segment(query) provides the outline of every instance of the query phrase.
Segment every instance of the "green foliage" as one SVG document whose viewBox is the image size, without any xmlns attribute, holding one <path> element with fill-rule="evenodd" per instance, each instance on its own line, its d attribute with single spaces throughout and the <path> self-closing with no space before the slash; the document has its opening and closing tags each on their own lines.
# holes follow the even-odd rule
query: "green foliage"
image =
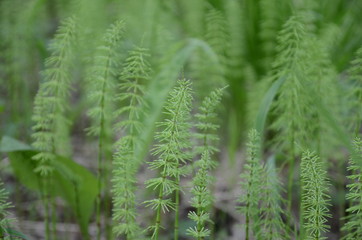
<svg viewBox="0 0 362 240">
<path fill-rule="evenodd" d="M 255 130 L 251 130 L 249 133 L 247 147 L 247 155 L 246 162 L 244 166 L 244 171 L 241 176 L 242 181 L 241 186 L 244 192 L 240 197 L 239 201 L 242 205 L 239 210 L 243 213 L 246 219 L 245 228 L 246 236 L 245 240 L 251 239 L 257 235 L 259 227 L 259 219 L 260 211 L 259 207 L 262 182 L 261 176 L 263 171 L 261 163 L 260 154 L 260 138 L 259 133 Z"/>
<path fill-rule="evenodd" d="M 168 100 L 165 107 L 166 120 L 158 124 L 163 130 L 156 134 L 154 139 L 158 141 L 152 153 L 159 158 L 149 163 L 151 169 L 159 170 L 159 177 L 151 179 L 146 182 L 147 188 L 151 188 L 155 191 L 159 191 L 156 199 L 146 201 L 145 204 L 156 211 L 156 217 L 155 224 L 148 228 L 152 231 L 152 239 L 158 239 L 161 226 L 161 210 L 164 212 L 171 210 L 175 210 L 176 214 L 175 218 L 175 222 L 179 221 L 177 215 L 178 203 L 173 202 L 171 198 L 174 194 L 177 202 L 180 186 L 180 178 L 183 174 L 182 167 L 190 157 L 189 148 L 190 150 L 190 123 L 189 123 L 192 99 L 191 90 L 191 83 L 187 80 L 179 80 L 178 85 L 170 92 Z"/>
<path fill-rule="evenodd" d="M 122 39 L 124 29 L 124 25 L 123 21 L 118 21 L 108 29 L 104 37 L 102 45 L 97 48 L 97 53 L 94 59 L 93 67 L 89 73 L 89 100 L 92 104 L 92 108 L 89 110 L 88 114 L 93 121 L 92 125 L 87 131 L 92 135 L 98 136 L 106 138 L 110 136 L 109 128 L 104 125 L 111 125 L 112 119 L 112 97 L 114 86 L 114 79 L 117 73 L 117 49 L 121 39 Z"/>
<path fill-rule="evenodd" d="M 302 193 L 302 206 L 304 221 L 303 226 L 307 233 L 307 239 L 316 240 L 327 239 L 323 234 L 329 231 L 330 227 L 327 223 L 327 218 L 331 217 L 328 207 L 330 206 L 330 196 L 328 195 L 329 189 L 329 182 L 325 168 L 320 159 L 314 152 L 305 151 L 302 156 L 301 167 Z"/>
<path fill-rule="evenodd" d="M 274 103 L 273 114 L 278 117 L 270 127 L 278 133 L 276 143 L 285 149 L 292 152 L 296 150 L 293 146 L 285 146 L 285 144 L 303 143 L 307 135 L 307 131 L 298 131 L 307 128 L 306 110 L 308 102 L 308 95 L 303 85 L 306 80 L 306 76 L 305 71 L 307 66 L 306 51 L 305 52 L 307 33 L 304 25 L 301 16 L 292 16 L 285 24 L 278 37 L 278 54 L 273 66 L 273 82 L 282 77 L 287 78 L 279 90 L 279 95 Z"/>
<path fill-rule="evenodd" d="M 34 132 L 32 136 L 34 140 L 33 146 L 42 152 L 34 156 L 34 160 L 38 161 L 38 167 L 34 170 L 42 176 L 47 176 L 52 172 L 52 167 L 50 162 L 54 160 L 54 156 L 56 149 L 59 145 L 68 144 L 68 139 L 61 133 L 68 130 L 66 130 L 68 123 L 65 117 L 66 106 L 68 106 L 67 100 L 69 95 L 71 82 L 70 71 L 72 45 L 74 42 L 76 27 L 75 20 L 69 17 L 59 29 L 50 47 L 52 54 L 45 62 L 46 69 L 43 73 L 44 80 L 40 85 L 39 90 L 34 101 L 34 107 L 33 120 L 35 124 L 33 127 Z"/>
<path fill-rule="evenodd" d="M 352 154 L 350 158 L 348 169 L 351 173 L 347 178 L 351 181 L 347 186 L 349 191 L 346 197 L 350 204 L 350 207 L 346 210 L 347 214 L 346 220 L 347 220 L 345 224 L 342 228 L 345 234 L 342 239 L 349 240 L 356 239 L 360 239 L 362 236 L 362 228 L 361 224 L 362 220 L 362 185 L 361 181 L 362 177 L 361 165 L 362 142 L 360 138 L 357 137 L 354 142 L 354 148 Z"/>
<path fill-rule="evenodd" d="M 136 211 L 135 192 L 136 174 L 139 164 L 136 158 L 135 152 L 140 142 L 139 136 L 142 129 L 141 119 L 145 114 L 145 104 L 144 98 L 145 91 L 143 85 L 150 80 L 150 67 L 147 60 L 149 56 L 147 49 L 137 47 L 135 50 L 131 51 L 127 59 L 121 74 L 121 82 L 118 88 L 121 92 L 116 96 L 116 100 L 121 102 L 124 106 L 119 109 L 116 113 L 119 117 L 125 116 L 125 119 L 116 124 L 116 129 L 124 131 L 125 135 L 121 137 L 115 144 L 113 179 L 112 180 L 113 184 L 114 202 L 113 219 L 115 223 L 113 230 L 117 236 L 125 235 L 127 239 L 136 239 L 139 234 L 141 229 L 136 221 L 137 214 Z"/>
</svg>

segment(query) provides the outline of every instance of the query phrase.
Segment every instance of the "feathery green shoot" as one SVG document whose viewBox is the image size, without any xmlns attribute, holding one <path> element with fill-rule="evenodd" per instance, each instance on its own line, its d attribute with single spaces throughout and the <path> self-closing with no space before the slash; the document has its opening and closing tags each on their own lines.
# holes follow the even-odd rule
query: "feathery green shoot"
<svg viewBox="0 0 362 240">
<path fill-rule="evenodd" d="M 212 176 L 210 175 L 210 171 L 213 167 L 212 165 L 210 153 L 208 149 L 205 149 L 202 155 L 201 160 L 198 161 L 199 169 L 196 174 L 192 181 L 193 187 L 191 190 L 193 196 L 191 200 L 191 206 L 197 210 L 188 212 L 188 217 L 196 223 L 196 226 L 188 228 L 187 231 L 188 234 L 198 240 L 202 240 L 210 235 L 210 230 L 206 228 L 206 223 L 211 222 L 210 215 L 208 208 L 212 205 L 213 199 L 209 186 L 212 181 Z"/>
<path fill-rule="evenodd" d="M 302 208 L 304 220 L 303 226 L 307 234 L 307 239 L 312 240 L 319 240 L 328 239 L 322 235 L 330 230 L 327 222 L 330 216 L 328 207 L 330 206 L 330 197 L 328 194 L 329 188 L 329 184 L 326 171 L 319 157 L 314 152 L 305 151 L 302 156 L 301 167 L 302 195 Z"/>
<path fill-rule="evenodd" d="M 205 150 L 209 151 L 211 156 L 215 153 L 219 151 L 217 146 L 219 139 L 217 135 L 217 130 L 219 129 L 219 125 L 216 123 L 216 119 L 217 115 L 216 112 L 217 108 L 221 101 L 224 88 L 220 88 L 211 92 L 210 95 L 205 97 L 200 107 L 199 108 L 199 112 L 195 116 L 198 121 L 195 125 L 198 131 L 195 134 L 195 138 L 199 140 L 200 142 L 195 149 L 195 154 L 202 154 Z"/>
<path fill-rule="evenodd" d="M 238 201 L 242 204 L 239 211 L 245 215 L 245 231 L 246 233 L 245 240 L 253 239 L 258 233 L 259 219 L 260 211 L 259 206 L 262 183 L 262 179 L 260 177 L 262 174 L 262 166 L 260 160 L 260 136 L 258 132 L 254 129 L 249 132 L 247 147 L 247 157 L 246 162 L 244 166 L 244 171 L 241 175 L 242 180 L 241 185 L 244 192 Z"/>
<path fill-rule="evenodd" d="M 277 132 L 277 136 L 274 141 L 277 146 L 286 152 L 289 172 L 288 181 L 288 212 L 292 209 L 292 191 L 294 180 L 295 160 L 298 155 L 298 149 L 295 143 L 303 145 L 308 135 L 307 129 L 310 122 L 307 117 L 308 108 L 310 107 L 309 100 L 310 95 L 306 90 L 304 85 L 307 82 L 306 69 L 308 63 L 306 55 L 307 32 L 302 17 L 297 15 L 291 17 L 285 24 L 278 37 L 278 54 L 273 66 L 273 80 L 276 81 L 281 78 L 287 78 L 281 87 L 277 98 L 273 105 L 273 113 L 276 117 L 275 121 L 271 124 L 271 129 Z"/>
<path fill-rule="evenodd" d="M 145 93 L 143 85 L 150 80 L 150 73 L 151 69 L 147 60 L 149 56 L 147 49 L 139 47 L 132 51 L 127 59 L 121 74 L 121 82 L 118 88 L 120 92 L 115 99 L 125 105 L 115 112 L 117 116 L 126 118 L 119 121 L 116 125 L 116 130 L 123 130 L 125 135 L 120 137 L 115 144 L 113 179 L 113 187 L 112 191 L 114 195 L 113 199 L 114 205 L 113 214 L 113 218 L 115 225 L 113 229 L 116 236 L 125 236 L 127 240 L 132 240 L 137 238 L 141 231 L 139 226 L 136 221 L 137 216 L 135 194 L 136 175 L 139 163 L 136 162 L 135 151 L 140 141 L 139 136 L 142 128 L 141 117 L 145 114 L 144 109 L 146 104 L 143 97 Z"/>
<path fill-rule="evenodd" d="M 197 156 L 201 153 L 201 159 L 195 163 L 198 168 L 197 172 L 192 181 L 193 188 L 190 190 L 193 196 L 191 200 L 191 206 L 195 208 L 197 212 L 193 211 L 189 212 L 188 217 L 196 223 L 196 226 L 190 228 L 186 231 L 189 235 L 197 239 L 203 239 L 210 235 L 210 230 L 206 228 L 206 223 L 212 223 L 210 216 L 209 210 L 213 202 L 212 192 L 211 194 L 210 186 L 214 180 L 211 174 L 211 170 L 215 168 L 216 164 L 212 159 L 212 155 L 219 151 L 217 144 L 219 139 L 216 133 L 219 127 L 219 125 L 215 123 L 217 115 L 216 113 L 217 107 L 220 103 L 224 88 L 219 88 L 209 94 L 203 101 L 199 109 L 199 113 L 195 115 L 197 119 L 196 127 L 198 131 L 195 136 L 200 142 L 195 149 L 195 153 Z"/>
<path fill-rule="evenodd" d="M 351 99 L 349 108 L 351 117 L 350 122 L 351 127 L 355 133 L 355 135 L 359 133 L 362 122 L 362 110 L 361 106 L 362 98 L 362 48 L 361 48 L 356 52 L 356 56 L 355 59 L 351 62 L 352 66 L 351 66 L 348 71 L 349 75 L 350 82 L 351 80 L 352 85 L 350 88 L 351 90 L 349 96 Z"/>
<path fill-rule="evenodd" d="M 70 70 L 72 45 L 75 37 L 76 25 L 73 18 L 69 18 L 64 21 L 58 30 L 53 41 L 50 46 L 51 56 L 46 60 L 45 65 L 46 69 L 42 72 L 44 80 L 40 84 L 38 92 L 35 98 L 34 107 L 33 120 L 35 124 L 33 127 L 34 132 L 32 136 L 34 140 L 33 145 L 36 149 L 40 150 L 39 154 L 35 155 L 33 159 L 38 161 L 38 167 L 34 170 L 42 176 L 48 176 L 52 171 L 51 162 L 54 158 L 57 146 L 64 139 L 55 134 L 59 132 L 59 122 L 66 124 L 68 120 L 65 117 L 66 106 L 68 105 L 67 100 L 70 93 L 71 83 Z"/>
<path fill-rule="evenodd" d="M 123 21 L 119 20 L 108 29 L 104 37 L 102 45 L 97 48 L 97 53 L 94 58 L 93 68 L 91 69 L 89 78 L 89 100 L 92 104 L 91 108 L 88 112 L 88 114 L 92 120 L 92 125 L 87 129 L 89 134 L 93 135 L 98 137 L 98 163 L 97 176 L 98 186 L 97 184 L 98 194 L 96 204 L 97 238 L 99 240 L 101 237 L 101 216 L 102 194 L 102 181 L 105 181 L 105 209 L 106 215 L 109 211 L 107 203 L 108 201 L 109 180 L 108 173 L 110 165 L 111 155 L 111 144 L 113 136 L 111 131 L 113 106 L 113 99 L 114 79 L 117 73 L 117 48 L 123 35 L 124 25 Z M 108 221 L 108 216 L 106 216 L 106 232 L 108 236 L 110 229 Z"/>
<path fill-rule="evenodd" d="M 159 234 L 161 227 L 161 216 L 162 212 L 169 212 L 170 209 L 175 211 L 175 235 L 174 239 L 178 239 L 178 218 L 180 183 L 180 178 L 183 174 L 183 170 L 182 166 L 189 160 L 191 155 L 188 151 L 190 148 L 190 123 L 189 123 L 192 99 L 191 90 L 191 83 L 187 80 L 179 80 L 178 85 L 170 93 L 165 108 L 166 119 L 157 125 L 163 129 L 154 136 L 158 143 L 152 153 L 159 157 L 149 164 L 151 169 L 159 171 L 159 177 L 146 181 L 147 187 L 159 192 L 157 198 L 152 200 L 146 201 L 146 206 L 156 210 L 156 217 L 155 224 L 148 228 L 152 231 L 152 239 L 156 240 L 159 239 Z M 176 201 L 171 200 L 173 195 Z"/>
<path fill-rule="evenodd" d="M 275 169 L 270 166 L 264 166 L 263 171 L 263 176 L 265 176 L 262 182 L 263 187 L 262 204 L 260 210 L 261 214 L 260 219 L 260 225 L 261 229 L 257 234 L 257 239 L 270 240 L 278 239 L 279 240 L 288 239 L 288 228 L 283 221 L 282 217 L 285 213 L 281 205 L 283 203 L 282 194 L 281 184 L 276 173 Z"/>
<path fill-rule="evenodd" d="M 350 158 L 348 169 L 351 173 L 347 178 L 352 182 L 346 186 L 349 191 L 346 197 L 350 203 L 350 207 L 346 211 L 348 214 L 346 218 L 346 222 L 342 229 L 345 234 L 342 240 L 347 240 L 362 239 L 362 171 L 361 167 L 362 157 L 362 142 L 360 138 L 356 138 L 354 141 L 354 148 Z"/>
<path fill-rule="evenodd" d="M 74 18 L 67 18 L 59 28 L 53 41 L 50 46 L 51 56 L 46 59 L 45 65 L 46 69 L 43 72 L 43 82 L 40 83 L 39 89 L 34 101 L 34 110 L 32 118 L 35 123 L 33 127 L 34 132 L 32 136 L 34 140 L 33 146 L 41 152 L 33 156 L 33 160 L 37 161 L 37 166 L 34 171 L 43 177 L 42 183 L 42 198 L 45 210 L 45 222 L 46 239 L 50 239 L 50 227 L 49 222 L 50 218 L 49 207 L 49 200 L 50 180 L 53 170 L 52 162 L 54 161 L 56 153 L 65 154 L 58 151 L 59 146 L 65 147 L 70 142 L 66 133 L 69 123 L 65 116 L 68 104 L 68 98 L 70 93 L 71 83 L 70 71 L 72 55 L 72 44 L 74 43 L 76 31 L 76 24 Z M 53 236 L 55 233 L 55 221 L 53 221 Z"/>
</svg>

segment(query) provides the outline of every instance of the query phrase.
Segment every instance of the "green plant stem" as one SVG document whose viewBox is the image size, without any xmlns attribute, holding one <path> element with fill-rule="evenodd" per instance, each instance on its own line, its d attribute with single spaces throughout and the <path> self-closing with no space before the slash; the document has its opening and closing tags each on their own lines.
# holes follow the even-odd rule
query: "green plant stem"
<svg viewBox="0 0 362 240">
<path fill-rule="evenodd" d="M 249 240 L 249 232 L 250 218 L 249 213 L 250 215 L 249 210 L 250 205 L 249 200 L 246 206 L 247 210 L 246 217 L 246 225 L 245 236 L 245 240 Z M 249 192 L 247 195 L 247 198 L 249 198 Z"/>
<path fill-rule="evenodd" d="M 287 222 L 289 226 L 292 224 L 292 210 L 293 190 L 294 173 L 295 163 L 295 157 L 294 130 L 293 131 L 294 128 L 292 126 L 292 133 L 290 141 L 290 148 L 289 165 L 288 184 L 288 202 L 287 211 L 289 212 Z M 296 227 L 294 224 L 294 228 L 296 231 Z"/>
<path fill-rule="evenodd" d="M 317 188 L 317 192 L 316 196 L 318 196 L 317 201 L 318 204 L 320 201 L 319 196 L 322 195 L 318 192 L 320 192 L 319 188 Z M 319 240 L 320 231 L 319 233 L 319 231 L 314 234 L 316 234 L 315 239 L 318 240 Z M 317 208 L 317 214 L 315 215 L 320 216 L 320 207 Z M 317 218 L 316 221 L 316 225 L 319 226 L 320 224 L 319 218 Z"/>
<path fill-rule="evenodd" d="M 51 239 L 49 219 L 49 203 L 48 186 L 48 177 L 43 177 L 43 191 L 42 196 L 44 207 L 45 214 L 44 218 L 45 230 L 45 238 L 46 240 L 50 240 Z"/>
<path fill-rule="evenodd" d="M 52 227 L 51 231 L 52 233 L 52 239 L 55 240 L 57 239 L 57 235 L 56 232 L 57 228 L 56 223 L 57 223 L 56 208 L 56 203 L 55 198 L 54 196 L 50 196 L 51 211 Z"/>
<path fill-rule="evenodd" d="M 105 126 L 104 112 L 103 111 L 105 107 L 105 95 L 104 97 L 106 90 L 106 81 L 104 81 L 102 87 L 102 95 L 101 99 L 100 106 L 102 110 L 100 122 L 100 130 L 98 146 L 98 164 L 97 181 L 97 185 L 98 193 L 96 203 L 96 211 L 97 233 L 97 240 L 101 240 L 101 219 L 102 193 L 102 186 L 103 172 L 104 167 L 103 160 L 103 154 L 104 148 L 103 150 L 104 145 L 103 141 L 105 136 L 104 132 Z M 106 69 L 109 69 L 110 62 L 110 58 L 108 58 L 106 66 Z M 105 74 L 105 79 L 109 78 L 108 77 L 108 71 L 106 71 Z"/>
<path fill-rule="evenodd" d="M 154 232 L 153 237 L 152 239 L 157 240 L 158 240 L 159 231 L 161 224 L 161 209 L 160 205 L 157 209 L 156 216 L 156 223 Z M 158 198 L 160 202 L 163 198 L 163 189 L 161 186 L 159 193 L 159 197 Z M 165 174 L 164 173 L 162 177 L 163 178 L 163 182 L 166 178 Z"/>
<path fill-rule="evenodd" d="M 203 227 L 201 222 L 199 221 L 197 224 L 197 231 L 200 232 L 202 228 Z M 197 216 L 200 217 L 201 215 L 201 209 L 199 206 L 197 209 Z M 200 207 L 202 200 L 200 196 L 199 195 L 198 200 L 198 204 Z M 202 239 L 199 235 L 198 240 L 202 240 L 203 238 Z"/>
<path fill-rule="evenodd" d="M 304 220 L 304 216 L 303 214 L 305 210 L 304 208 L 303 201 L 302 202 L 301 200 L 299 209 L 300 213 L 299 220 L 300 224 L 299 235 L 299 239 L 303 240 L 302 239 L 304 238 L 304 230 L 303 226 Z M 303 181 L 300 181 L 300 188 L 301 192 L 300 196 L 303 196 Z M 296 235 L 298 234 L 295 231 L 295 235 Z M 297 240 L 297 236 L 296 237 Z"/>
<path fill-rule="evenodd" d="M 338 169 L 342 169 L 343 173 L 340 175 L 340 179 L 338 182 L 338 186 L 337 186 L 339 190 L 337 191 L 343 196 L 347 195 L 346 194 L 345 184 L 344 186 L 344 184 L 346 180 L 345 178 L 348 174 L 345 169 L 344 161 L 338 161 Z M 340 205 L 339 212 L 340 216 L 339 218 L 340 222 L 340 226 L 344 226 L 345 222 L 345 220 L 346 208 L 345 210 L 346 201 L 345 197 L 341 198 L 340 199 Z"/>
<path fill-rule="evenodd" d="M 96 214 L 97 234 L 97 240 L 100 240 L 101 238 L 101 199 L 102 191 L 101 193 L 102 177 L 103 163 L 102 159 L 103 153 L 102 155 L 103 145 L 102 137 L 100 136 L 98 147 L 98 161 L 97 180 L 97 187 L 98 193 L 96 201 Z M 103 120 L 102 118 L 101 122 Z"/>
<path fill-rule="evenodd" d="M 110 192 L 111 188 L 110 183 L 110 178 L 111 164 L 108 160 L 105 164 L 105 169 L 104 173 L 105 185 L 104 204 L 105 220 L 105 225 L 106 239 L 108 240 L 112 240 L 113 238 L 112 230 L 111 211 L 112 211 L 111 208 L 110 203 L 111 199 Z M 113 159 L 111 158 L 113 157 L 109 156 L 105 159 Z"/>
<path fill-rule="evenodd" d="M 174 231 L 174 240 L 178 240 L 179 230 L 179 201 L 180 203 L 179 196 L 180 198 L 179 193 L 179 175 L 177 179 L 177 184 L 178 186 L 175 192 L 175 214 Z"/>
</svg>

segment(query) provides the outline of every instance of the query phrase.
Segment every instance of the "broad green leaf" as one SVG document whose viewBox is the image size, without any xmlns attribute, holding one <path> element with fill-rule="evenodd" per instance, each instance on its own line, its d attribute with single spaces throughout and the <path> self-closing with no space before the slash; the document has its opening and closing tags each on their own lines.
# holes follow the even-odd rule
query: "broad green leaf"
<svg viewBox="0 0 362 240">
<path fill-rule="evenodd" d="M 19 151 L 32 150 L 32 147 L 17 140 L 7 136 L 5 136 L 1 139 L 0 146 L 0 152 L 10 152 Z"/>
<path fill-rule="evenodd" d="M 97 195 L 97 188 L 95 187 L 97 184 L 96 178 L 87 169 L 70 159 L 60 156 L 56 156 L 55 161 L 52 163 L 55 169 L 52 180 L 52 195 L 61 197 L 69 204 L 78 220 L 81 230 L 84 235 L 88 235 L 88 228 L 89 220 L 93 212 L 95 199 Z M 32 148 L 27 145 L 9 137 L 4 137 L 1 142 L 0 146 L 1 152 L 7 152 L 15 175 L 19 180 L 23 184 L 30 189 L 36 191 L 40 191 L 40 185 L 41 179 L 39 175 L 35 174 L 34 170 L 36 166 L 36 162 L 31 158 L 39 152 L 32 150 L 28 150 Z"/>
</svg>

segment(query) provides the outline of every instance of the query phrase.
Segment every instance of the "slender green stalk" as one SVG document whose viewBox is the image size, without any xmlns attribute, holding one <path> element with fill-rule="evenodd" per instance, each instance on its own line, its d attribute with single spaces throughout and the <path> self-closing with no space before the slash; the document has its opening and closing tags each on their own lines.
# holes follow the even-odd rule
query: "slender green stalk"
<svg viewBox="0 0 362 240">
<path fill-rule="evenodd" d="M 98 192 L 96 200 L 96 215 L 97 235 L 97 240 L 101 239 L 102 226 L 101 225 L 101 210 L 102 190 L 102 179 L 103 173 L 102 175 L 103 165 L 103 138 L 104 120 L 102 115 L 100 123 L 101 123 L 101 130 L 99 138 L 98 146 L 98 150 L 97 167 L 98 165 L 97 172 L 97 188 Z M 101 104 L 101 105 L 105 106 L 102 104 Z"/>
<path fill-rule="evenodd" d="M 177 181 L 178 185 L 175 191 L 175 209 L 174 226 L 174 240 L 178 240 L 179 234 L 179 210 L 180 198 L 180 194 L 179 187 L 180 189 L 179 181 L 180 183 L 179 175 Z"/>
<path fill-rule="evenodd" d="M 45 235 L 46 239 L 51 239 L 50 219 L 49 208 L 49 199 L 48 186 L 48 182 L 46 178 L 43 178 L 43 186 L 42 201 L 44 205 L 44 219 L 45 231 Z"/>
<path fill-rule="evenodd" d="M 287 206 L 287 210 L 290 214 L 287 220 L 287 222 L 289 226 L 293 224 L 291 217 L 293 211 L 292 207 L 293 199 L 293 186 L 295 179 L 294 180 L 295 168 L 295 161 L 296 157 L 295 152 L 295 144 L 294 131 L 293 129 L 291 133 L 290 144 L 289 163 L 288 169 L 289 167 L 288 176 L 288 184 L 287 191 L 288 195 L 287 200 L 288 205 Z M 296 224 L 294 224 L 294 230 L 296 233 Z"/>
</svg>

